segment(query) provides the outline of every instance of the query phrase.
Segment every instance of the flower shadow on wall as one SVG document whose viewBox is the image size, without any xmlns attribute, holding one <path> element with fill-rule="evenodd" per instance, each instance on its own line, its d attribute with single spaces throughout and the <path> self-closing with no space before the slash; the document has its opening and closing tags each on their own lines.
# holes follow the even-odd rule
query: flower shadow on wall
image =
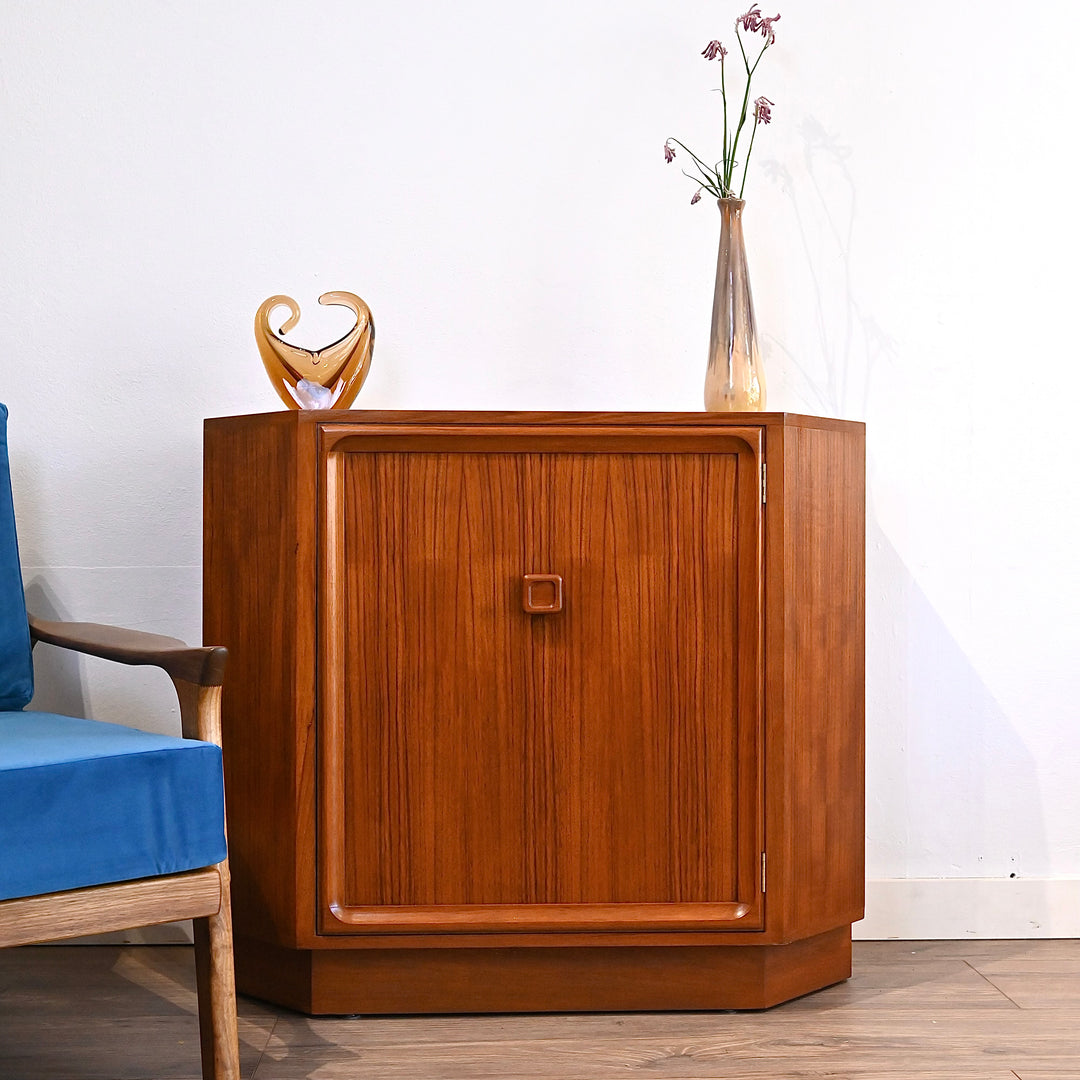
<svg viewBox="0 0 1080 1080">
<path fill-rule="evenodd" d="M 857 218 L 857 191 L 847 163 L 853 151 L 833 137 L 816 118 L 807 116 L 800 126 L 807 183 L 797 183 L 790 169 L 774 158 L 762 161 L 762 173 L 782 190 L 790 205 L 798 240 L 813 293 L 814 335 L 818 346 L 816 358 L 802 358 L 775 336 L 768 336 L 769 344 L 783 353 L 787 370 L 793 377 L 791 390 L 811 408 L 826 415 L 868 418 L 875 375 L 884 367 L 895 367 L 897 344 L 861 306 L 854 292 L 852 254 Z M 825 284 L 817 267 L 827 264 L 839 266 L 840 280 Z M 828 304 L 827 297 L 839 291 L 841 309 Z M 802 191 L 809 191 L 810 198 L 799 199 Z"/>
</svg>

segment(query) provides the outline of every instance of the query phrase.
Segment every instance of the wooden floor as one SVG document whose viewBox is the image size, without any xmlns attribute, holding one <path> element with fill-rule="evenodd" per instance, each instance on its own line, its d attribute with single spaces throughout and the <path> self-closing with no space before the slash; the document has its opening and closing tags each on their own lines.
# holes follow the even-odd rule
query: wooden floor
<svg viewBox="0 0 1080 1080">
<path fill-rule="evenodd" d="M 380 1080 L 461 1080 L 474 1077 L 525 1080 L 606 1080 L 613 1077 L 882 1080 L 1080 1080 L 1080 941 L 857 943 L 851 981 L 762 1013 L 311 1019 L 245 999 L 240 1002 L 243 1076 L 257 1080 L 373 1078 Z M 0 1079 L 5 1080 L 113 1080 L 194 1078 L 199 1075 L 191 951 L 183 946 L 80 946 L 0 950 Z"/>
</svg>

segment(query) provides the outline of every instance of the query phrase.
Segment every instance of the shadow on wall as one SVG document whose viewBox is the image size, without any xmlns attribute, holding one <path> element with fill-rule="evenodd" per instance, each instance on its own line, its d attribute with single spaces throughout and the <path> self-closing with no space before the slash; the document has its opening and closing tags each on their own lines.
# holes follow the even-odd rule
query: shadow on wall
<svg viewBox="0 0 1080 1080">
<path fill-rule="evenodd" d="M 878 468 L 879 437 L 874 410 L 894 426 L 903 382 L 898 345 L 860 301 L 855 256 L 859 199 L 850 167 L 852 151 L 812 116 L 805 116 L 799 129 L 803 168 L 796 174 L 779 160 L 764 160 L 762 168 L 790 206 L 785 235 L 796 236 L 801 259 L 788 272 L 798 275 L 799 287 L 790 291 L 792 303 L 804 302 L 802 310 L 786 312 L 790 325 L 813 325 L 813 335 L 795 349 L 773 336 L 766 343 L 777 351 L 782 382 L 808 409 L 835 416 L 854 416 L 868 420 L 867 593 L 867 783 L 868 871 L 873 878 L 1043 876 L 1049 872 L 1047 836 L 1035 760 L 949 628 L 886 533 L 874 505 L 876 489 L 899 495 Z"/>
<path fill-rule="evenodd" d="M 35 692 L 29 709 L 86 718 L 88 706 L 84 667 L 79 655 L 69 650 L 39 644 L 34 650 Z M 28 611 L 38 617 L 50 620 L 68 620 L 72 618 L 41 576 L 34 576 L 26 587 L 25 596 Z"/>
<path fill-rule="evenodd" d="M 201 567 L 199 561 L 201 458 L 197 445 L 154 445 L 134 453 L 105 438 L 87 423 L 55 453 L 41 455 L 35 448 L 57 442 L 33 410 L 21 409 L 18 439 L 12 441 L 12 479 L 28 610 L 43 618 L 103 623 L 195 641 L 200 640 Z M 166 674 L 150 667 L 126 667 L 42 644 L 34 650 L 35 695 L 30 708 L 111 721 L 169 734 L 179 734 L 179 712 L 174 689 Z"/>
<path fill-rule="evenodd" d="M 1027 875 L 1044 876 L 1049 873 L 1048 848 L 1040 785 L 1034 759 L 946 623 L 881 528 L 871 508 L 868 518 L 868 622 L 874 629 L 875 647 L 868 651 L 868 754 L 867 765 L 868 863 L 871 878 L 931 877 L 1004 878 Z"/>
<path fill-rule="evenodd" d="M 777 337 L 768 337 L 768 344 L 783 353 L 786 379 L 793 393 L 815 411 L 831 416 L 868 416 L 873 376 L 881 362 L 891 365 L 898 355 L 895 341 L 859 305 L 853 290 L 852 248 L 857 216 L 856 186 L 847 165 L 852 149 L 839 143 L 814 117 L 804 117 L 800 130 L 807 181 L 797 183 L 790 170 L 775 158 L 762 162 L 762 170 L 788 199 L 812 292 L 815 357 L 801 357 Z M 839 279 L 823 284 L 819 269 L 825 265 L 837 266 Z M 839 296 L 843 306 L 831 311 L 826 296 Z M 808 191 L 810 198 L 799 199 L 803 191 Z"/>
</svg>

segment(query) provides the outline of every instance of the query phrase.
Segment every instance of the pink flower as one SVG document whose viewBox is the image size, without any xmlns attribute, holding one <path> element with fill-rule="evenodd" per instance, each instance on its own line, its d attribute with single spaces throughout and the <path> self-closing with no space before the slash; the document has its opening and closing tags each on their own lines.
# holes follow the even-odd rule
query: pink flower
<svg viewBox="0 0 1080 1080">
<path fill-rule="evenodd" d="M 669 142 L 664 144 L 664 149 L 665 163 L 671 163 L 675 158 L 675 153 Z"/>
<path fill-rule="evenodd" d="M 756 123 L 763 124 L 769 124 L 771 121 L 771 109 L 775 104 L 765 97 L 761 96 L 756 99 L 754 103 L 755 107 L 755 115 Z"/>
<path fill-rule="evenodd" d="M 693 205 L 700 201 L 701 197 L 702 190 L 700 187 L 695 193 L 690 201 L 690 205 Z"/>
<path fill-rule="evenodd" d="M 719 40 L 711 40 L 701 55 L 708 60 L 713 60 L 718 57 L 722 60 L 727 55 L 727 51 Z"/>
<path fill-rule="evenodd" d="M 752 33 L 757 31 L 761 22 L 761 15 L 758 4 L 754 4 L 748 12 L 737 18 L 735 25 L 737 30 L 740 24 L 744 30 Z"/>
<path fill-rule="evenodd" d="M 763 18 L 757 3 L 748 12 L 738 18 L 735 25 L 737 30 L 741 24 L 743 30 L 752 33 L 756 33 L 760 31 L 765 39 L 767 46 L 775 43 L 775 32 L 772 25 L 781 18 L 779 14 L 770 18 Z"/>
</svg>

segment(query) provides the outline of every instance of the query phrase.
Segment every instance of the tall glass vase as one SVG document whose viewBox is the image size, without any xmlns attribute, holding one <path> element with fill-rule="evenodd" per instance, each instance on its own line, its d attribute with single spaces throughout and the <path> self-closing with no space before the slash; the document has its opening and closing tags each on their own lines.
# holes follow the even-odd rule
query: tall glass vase
<svg viewBox="0 0 1080 1080">
<path fill-rule="evenodd" d="M 708 361 L 705 383 L 705 408 L 709 411 L 731 411 L 760 410 L 765 408 L 765 383 L 758 351 L 754 312 L 742 228 L 743 199 L 725 198 L 718 201 L 721 214 L 721 230 L 718 254 Z"/>
</svg>

